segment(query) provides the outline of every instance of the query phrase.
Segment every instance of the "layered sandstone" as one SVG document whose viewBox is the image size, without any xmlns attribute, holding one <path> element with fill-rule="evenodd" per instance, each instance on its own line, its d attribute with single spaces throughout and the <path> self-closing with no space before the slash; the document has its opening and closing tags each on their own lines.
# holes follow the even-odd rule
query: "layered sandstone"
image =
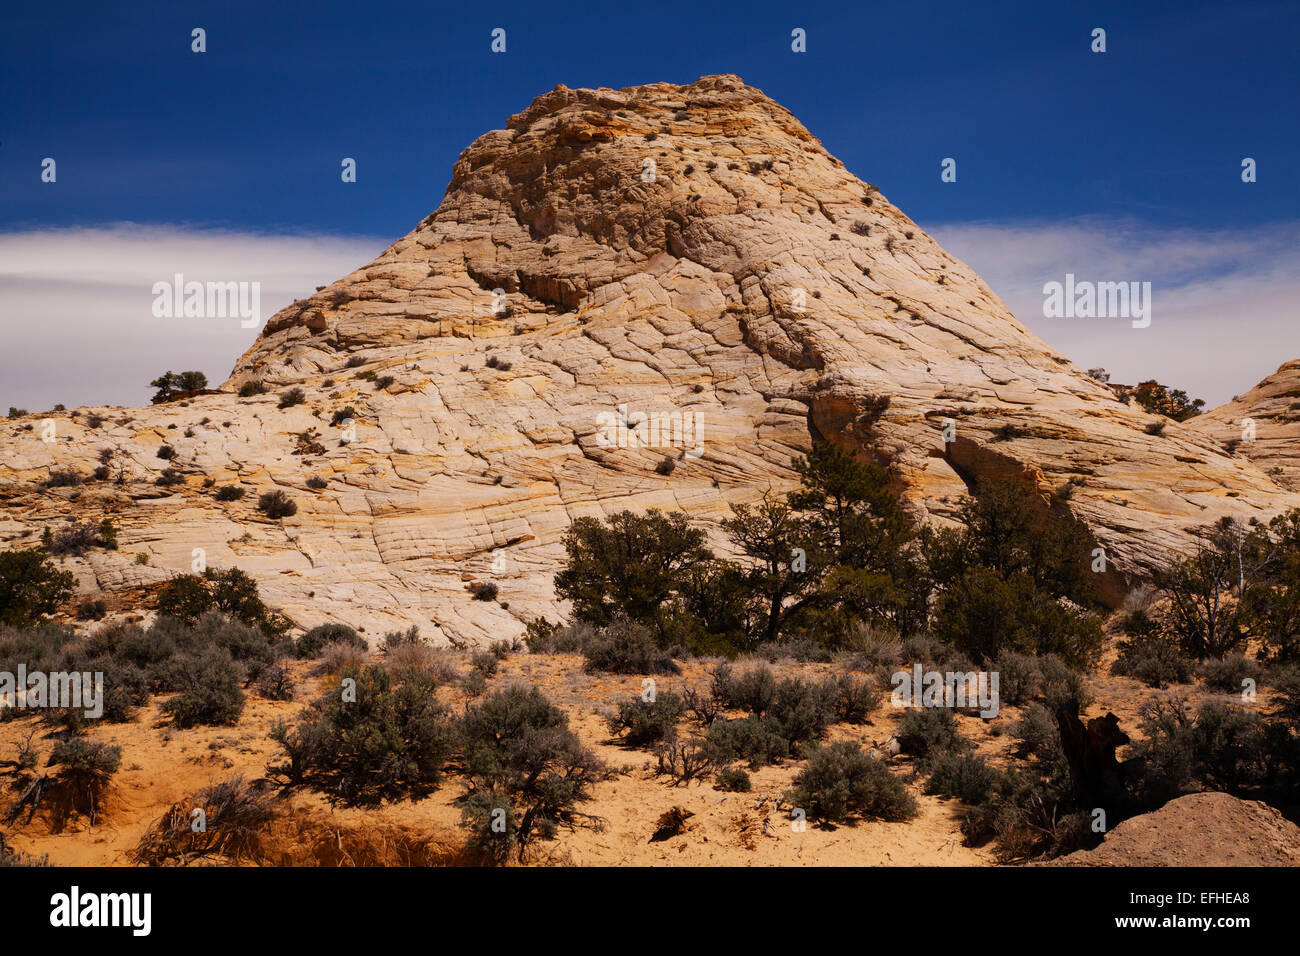
<svg viewBox="0 0 1300 956">
<path fill-rule="evenodd" d="M 1252 462 L 1278 484 L 1296 492 L 1300 492 L 1300 392 L 1300 359 L 1285 363 L 1273 374 L 1264 379 L 1249 391 L 1189 422 L 1191 430 L 1216 442 L 1227 451 Z"/>
<path fill-rule="evenodd" d="M 730 505 L 793 487 L 791 460 L 818 438 L 834 439 L 890 465 L 917 515 L 946 520 L 977 477 L 1014 475 L 1044 508 L 1088 524 L 1108 554 L 1107 596 L 1194 542 L 1192 531 L 1222 515 L 1264 516 L 1300 502 L 1278 474 L 1194 423 L 1151 426 L 1155 418 L 1116 397 L 1026 330 L 972 270 L 946 253 L 874 187 L 852 176 L 788 111 L 732 75 L 614 90 L 555 89 L 464 150 L 440 208 L 369 264 L 273 316 L 219 394 L 139 410 L 93 410 L 109 419 L 96 430 L 81 416 L 56 415 L 60 439 L 49 445 L 14 421 L 0 425 L 3 546 L 14 547 L 64 517 L 114 515 L 122 548 L 73 561 L 87 587 L 138 587 L 190 568 L 195 547 L 214 565 L 244 567 L 300 625 L 340 619 L 376 631 L 416 622 L 431 636 L 476 642 L 518 635 L 529 616 L 560 617 L 550 582 L 562 556 L 559 538 L 574 516 L 653 507 L 683 509 L 715 527 Z M 126 468 L 126 482 L 39 489 L 52 468 L 93 469 L 102 448 Z M 253 508 L 257 494 L 282 488 L 300 505 L 295 517 L 269 521 Z M 185 485 L 158 488 L 161 444 L 173 445 Z M 203 478 L 248 488 L 243 501 L 216 503 Z M 472 600 L 466 586 L 482 579 L 499 584 L 498 602 Z M 307 402 L 280 410 L 277 395 L 297 386 Z M 239 386 L 262 380 L 270 393 L 240 400 Z M 330 422 L 347 405 L 355 410 L 355 432 Z M 1260 420 L 1259 439 L 1272 441 L 1281 419 Z"/>
</svg>

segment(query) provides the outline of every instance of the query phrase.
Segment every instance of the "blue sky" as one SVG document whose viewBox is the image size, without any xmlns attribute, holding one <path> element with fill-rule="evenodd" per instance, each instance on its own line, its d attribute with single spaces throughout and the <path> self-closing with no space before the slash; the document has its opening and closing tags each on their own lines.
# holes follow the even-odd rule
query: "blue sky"
<svg viewBox="0 0 1300 956">
<path fill-rule="evenodd" d="M 784 104 L 849 167 L 939 238 L 958 236 L 955 253 L 972 264 L 1035 331 L 1084 365 L 1116 350 L 1085 330 L 1047 328 L 1005 289 L 1036 284 L 1037 274 L 1013 276 L 1016 250 L 988 242 L 1041 244 L 1044 230 L 1059 237 L 1120 231 L 1136 257 L 1177 237 L 1248 244 L 1259 234 L 1272 252 L 1300 220 L 1299 5 L 1294 2 L 781 4 L 279 3 L 220 3 L 8 4 L 0 15 L 0 234 L 57 235 L 58 229 L 166 227 L 223 236 L 326 236 L 355 242 L 360 264 L 437 207 L 459 151 L 553 85 L 615 87 L 732 71 Z M 1238 362 L 1248 381 L 1221 382 L 1191 354 L 1171 366 L 1163 348 L 1150 349 L 1149 374 L 1181 375 L 1216 401 L 1245 388 L 1300 350 L 1300 336 Z M 1196 255 L 1170 273 L 1132 278 L 1223 284 L 1213 256 Z M 74 396 L 75 401 L 140 401 L 146 390 L 136 382 L 126 392 L 105 382 L 104 394 Z M 0 324 L 15 320 L 4 288 L 29 279 L 0 266 Z M 1290 263 L 1255 262 L 1247 250 L 1233 269 L 1284 275 Z M 41 402 L 44 393 L 27 381 L 17 395 L 0 386 L 0 402 Z M 52 286 L 35 298 L 29 283 L 22 304 L 57 311 Z M 1054 272 L 1087 270 L 1068 243 Z M 338 165 L 344 156 L 358 160 L 358 182 L 341 184 Z M 956 157 L 958 182 L 941 183 L 938 163 Z M 42 158 L 57 159 L 58 183 L 40 182 Z M 507 53 L 489 52 L 492 28 L 507 30 Z M 189 51 L 193 27 L 207 30 L 207 53 Z M 1241 183 L 1241 159 L 1258 162 L 1258 182 Z M 808 53 L 791 53 L 790 32 L 806 29 Z M 1094 27 L 1107 30 L 1107 53 L 1089 50 Z M 222 379 L 240 346 L 211 367 L 208 374 Z"/>
</svg>

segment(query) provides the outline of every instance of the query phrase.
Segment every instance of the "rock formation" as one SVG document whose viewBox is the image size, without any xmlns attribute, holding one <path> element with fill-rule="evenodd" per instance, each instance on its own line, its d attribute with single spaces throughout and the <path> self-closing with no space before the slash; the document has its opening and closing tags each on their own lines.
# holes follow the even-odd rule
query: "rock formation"
<svg viewBox="0 0 1300 956">
<path fill-rule="evenodd" d="M 1202 792 L 1179 797 L 1155 811 L 1124 820 L 1107 833 L 1099 848 L 1071 853 L 1045 864 L 1055 866 L 1166 866 L 1171 867 L 1300 866 L 1300 829 L 1273 807 L 1259 801 L 1245 800 L 1220 792 Z"/>
<path fill-rule="evenodd" d="M 1225 449 L 1256 464 L 1276 483 L 1295 492 L 1300 492 L 1300 394 L 1300 359 L 1284 363 L 1273 375 L 1266 378 L 1245 394 L 1188 422 L 1191 431 L 1215 441 Z"/>
<path fill-rule="evenodd" d="M 682 86 L 660 83 L 621 90 L 556 88 L 463 151 L 440 207 L 372 262 L 273 316 L 219 393 L 143 408 L 54 413 L 58 439 L 47 444 L 30 420 L 0 423 L 0 543 L 18 548 L 51 523 L 112 515 L 122 547 L 69 561 L 87 588 L 140 589 L 190 567 L 196 547 L 211 566 L 238 565 L 258 577 L 266 597 L 304 626 L 334 619 L 366 627 L 368 636 L 414 622 L 432 637 L 478 642 L 518 635 L 529 616 L 560 617 L 550 583 L 562 554 L 558 538 L 576 515 L 675 507 L 714 523 L 734 504 L 794 485 L 790 459 L 826 437 L 890 465 L 917 515 L 945 521 L 975 478 L 1012 475 L 1047 509 L 1087 524 L 1107 552 L 1106 596 L 1116 601 L 1130 582 L 1195 541 L 1190 531 L 1222 515 L 1263 516 L 1300 503 L 1292 462 L 1278 475 L 1244 448 L 1232 454 L 1200 423 L 1157 425 L 1028 332 L 972 270 L 945 252 L 875 188 L 851 175 L 788 111 L 736 77 L 722 74 Z M 73 487 L 39 487 L 54 470 L 93 471 L 103 452 L 114 477 Z M 257 495 L 278 487 L 298 503 L 297 515 L 272 521 L 255 510 Z M 1283 459 L 1282 418 L 1259 416 L 1259 440 Z M 218 502 L 204 478 L 249 490 L 241 501 Z M 498 602 L 473 600 L 467 587 L 484 579 L 499 584 Z M 166 466 L 185 476 L 181 485 L 154 484 Z M 280 394 L 301 387 L 307 400 L 281 408 Z M 256 380 L 269 391 L 240 399 L 238 388 Z M 157 457 L 163 443 L 177 451 L 171 462 Z"/>
</svg>

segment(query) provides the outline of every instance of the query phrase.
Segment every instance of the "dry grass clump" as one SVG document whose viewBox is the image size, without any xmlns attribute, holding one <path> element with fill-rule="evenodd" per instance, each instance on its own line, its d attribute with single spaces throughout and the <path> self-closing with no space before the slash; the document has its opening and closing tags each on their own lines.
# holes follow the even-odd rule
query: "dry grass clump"
<svg viewBox="0 0 1300 956">
<path fill-rule="evenodd" d="M 205 857 L 220 857 L 229 862 L 255 861 L 261 858 L 267 828 L 276 814 L 273 800 L 266 789 L 237 776 L 209 786 L 170 807 L 159 821 L 148 830 L 131 854 L 133 862 L 151 866 L 166 865 L 185 865 Z"/>
<path fill-rule="evenodd" d="M 420 673 L 429 675 L 439 684 L 451 684 L 459 682 L 461 675 L 452 652 L 421 643 L 404 643 L 388 649 L 385 655 L 385 663 L 388 669 L 396 673 Z"/>
<path fill-rule="evenodd" d="M 324 646 L 320 653 L 320 664 L 318 670 L 320 674 L 329 675 L 334 675 L 351 668 L 358 668 L 364 664 L 369 656 L 367 650 L 349 642 L 337 641 Z"/>
</svg>

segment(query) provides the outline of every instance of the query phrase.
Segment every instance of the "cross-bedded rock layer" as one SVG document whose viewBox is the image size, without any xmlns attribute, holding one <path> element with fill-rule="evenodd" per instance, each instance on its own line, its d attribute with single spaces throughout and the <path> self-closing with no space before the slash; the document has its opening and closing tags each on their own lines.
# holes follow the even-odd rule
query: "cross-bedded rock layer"
<svg viewBox="0 0 1300 956">
<path fill-rule="evenodd" d="M 1264 516 L 1300 501 L 1268 463 L 1230 452 L 1200 424 L 1154 423 L 1029 333 L 969 268 L 946 253 L 876 189 L 851 175 L 788 111 L 732 75 L 618 90 L 553 90 L 463 151 L 440 208 L 369 264 L 273 316 L 219 393 L 139 410 L 94 410 L 108 421 L 90 430 L 85 414 L 59 417 L 60 441 L 48 445 L 16 423 L 0 424 L 5 547 L 63 517 L 111 515 L 122 529 L 120 550 L 73 561 L 87 586 L 138 587 L 190 568 L 195 547 L 215 566 L 237 565 L 257 576 L 266 595 L 303 626 L 335 619 L 379 630 L 416 622 L 431 636 L 480 642 L 516 636 L 529 616 L 560 617 L 550 581 L 563 555 L 558 539 L 573 517 L 625 509 L 680 508 L 715 526 L 731 505 L 794 486 L 791 459 L 824 437 L 889 464 L 918 515 L 946 521 L 974 479 L 1009 474 L 1059 518 L 1086 522 L 1108 554 L 1107 596 L 1193 542 L 1190 531 L 1223 515 Z M 127 479 L 52 490 L 34 487 L 55 468 L 93 469 L 103 448 Z M 253 508 L 258 493 L 284 488 L 300 507 L 294 517 L 270 521 Z M 173 445 L 184 485 L 156 487 L 162 443 Z M 215 502 L 204 476 L 249 490 L 239 502 Z M 469 583 L 496 581 L 498 602 L 472 600 Z M 277 395 L 298 386 L 307 401 L 281 410 Z M 236 390 L 256 379 L 271 391 L 241 400 Z M 1259 421 L 1259 441 L 1273 441 L 1279 418 Z M 1275 452 L 1296 487 L 1284 440 Z M 351 406 L 354 431 L 331 419 Z"/>
</svg>

